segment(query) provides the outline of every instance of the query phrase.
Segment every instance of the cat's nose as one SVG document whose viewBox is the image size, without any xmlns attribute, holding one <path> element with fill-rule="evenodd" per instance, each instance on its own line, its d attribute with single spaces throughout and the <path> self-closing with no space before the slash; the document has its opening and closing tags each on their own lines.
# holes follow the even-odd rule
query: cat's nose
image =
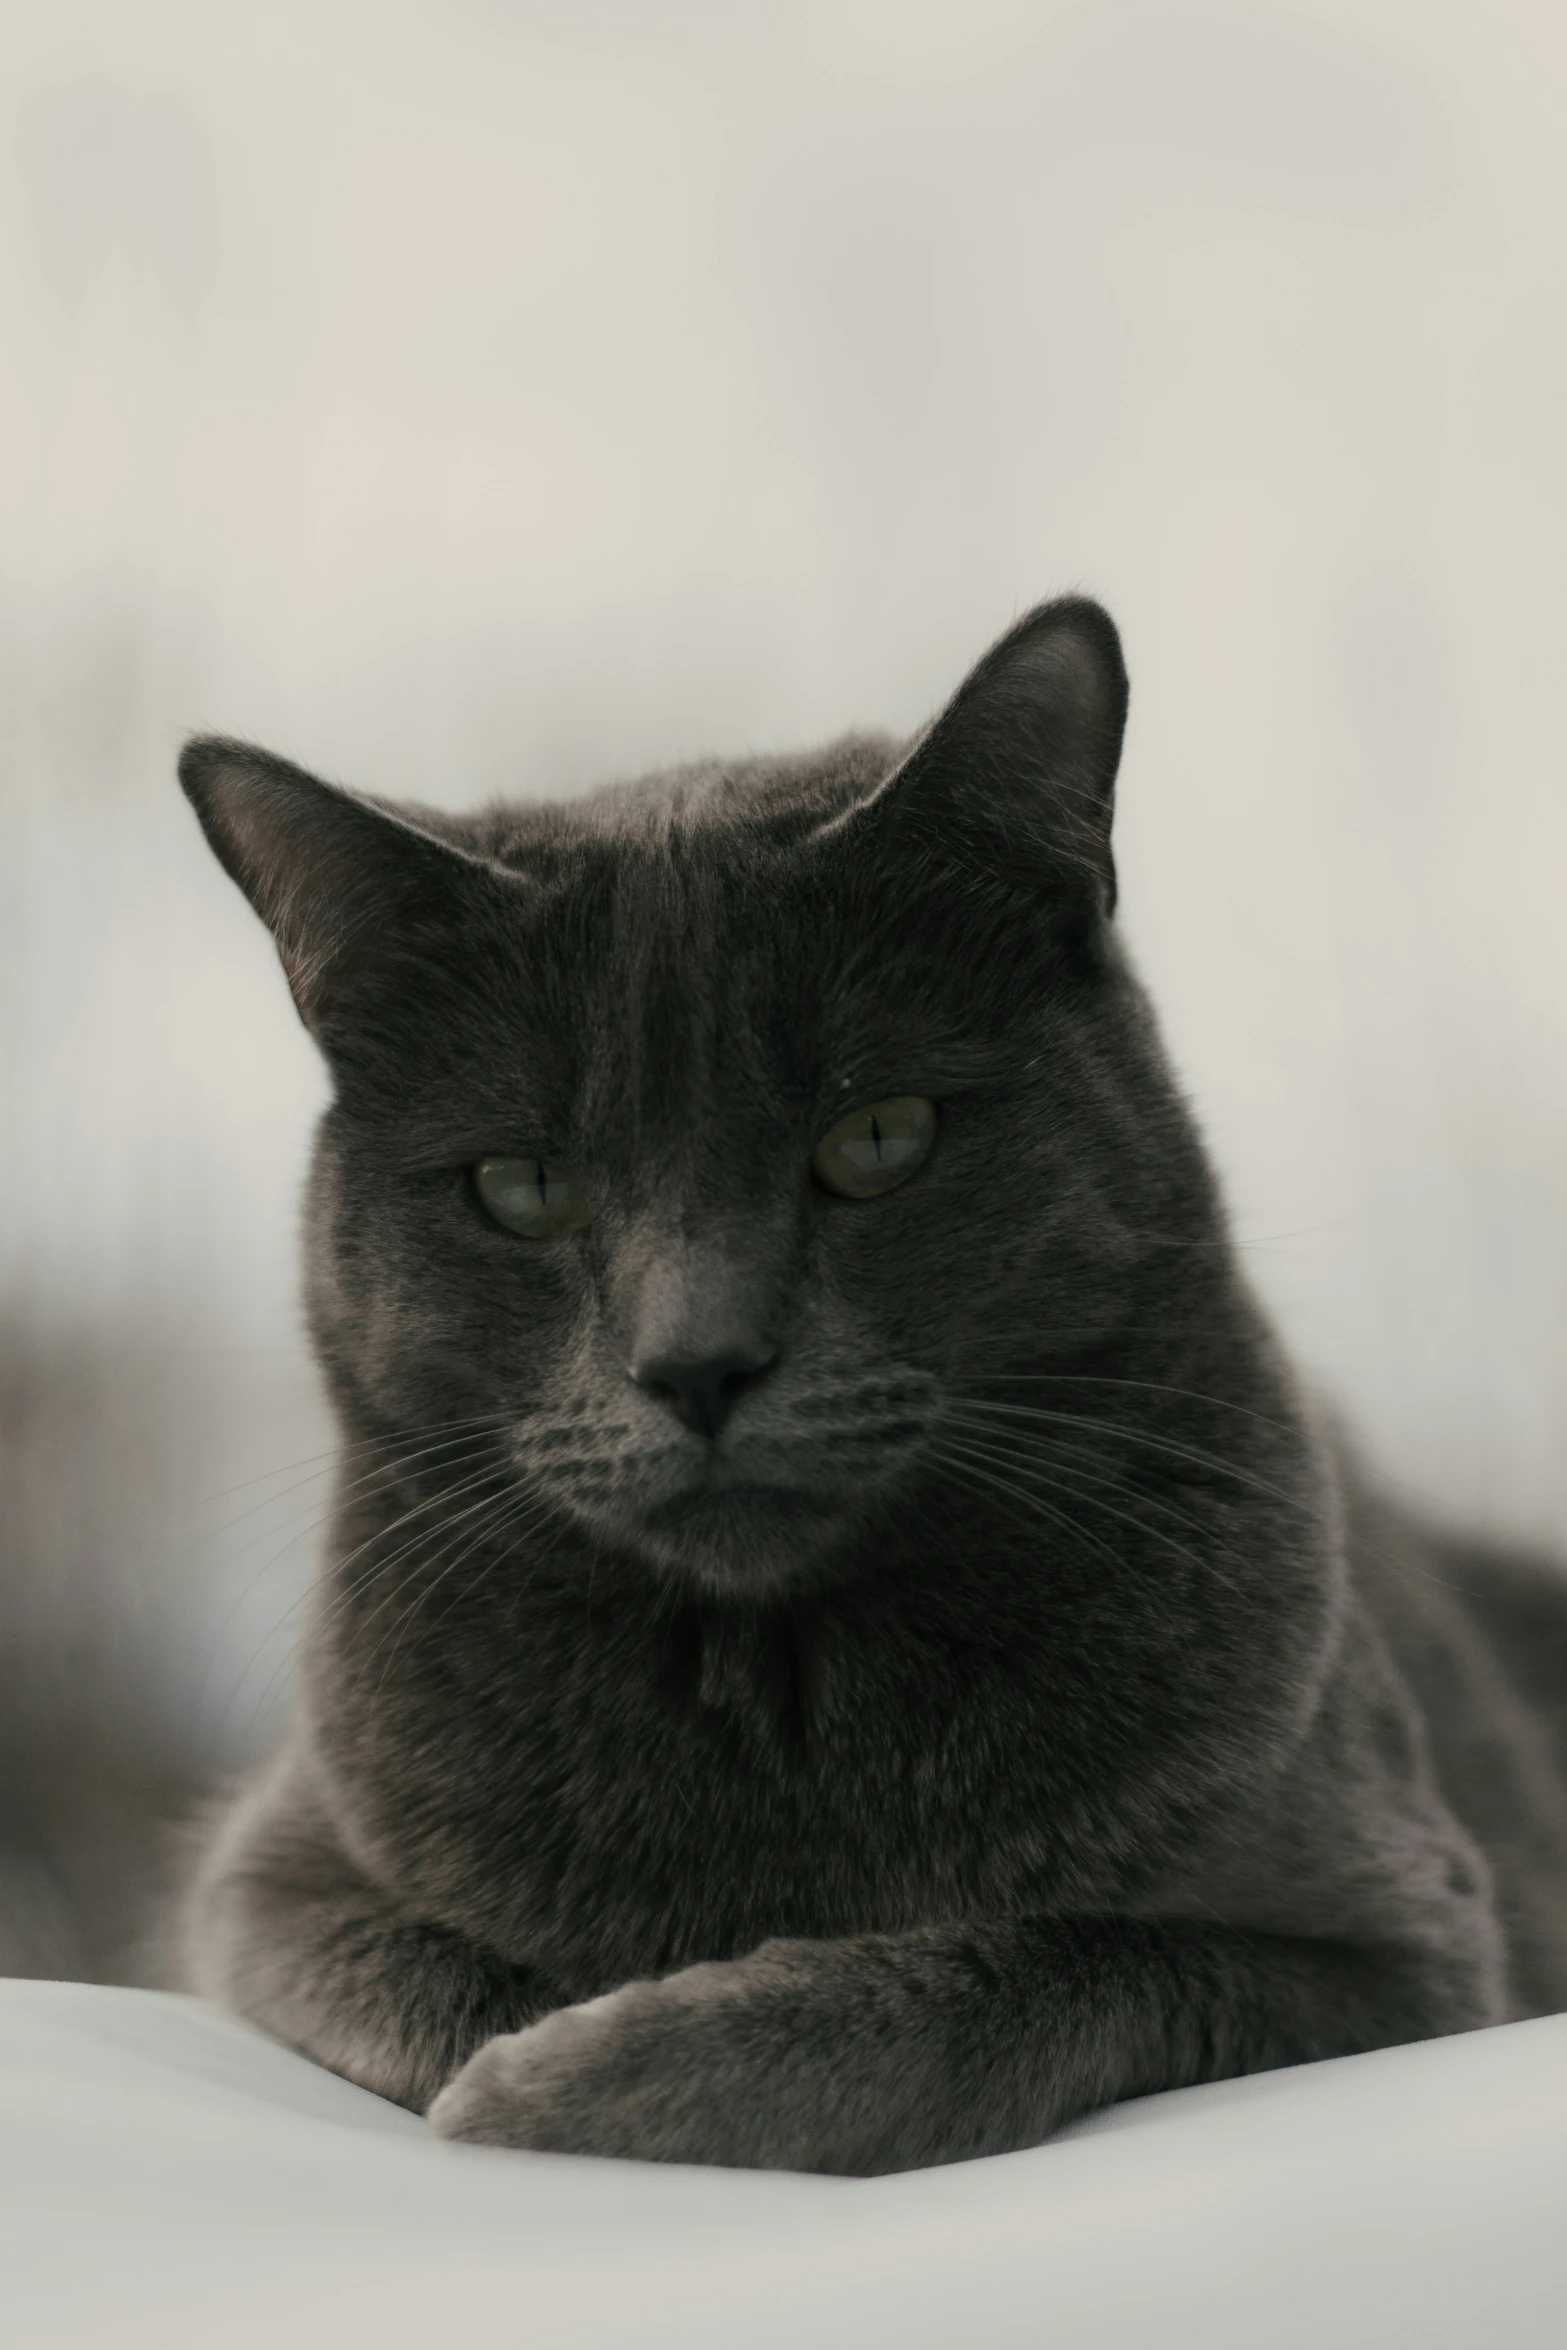
<svg viewBox="0 0 1567 2350">
<path fill-rule="evenodd" d="M 766 1374 L 777 1354 L 733 1352 L 698 1361 L 663 1355 L 631 1363 L 631 1376 L 638 1385 L 667 1404 L 684 1425 L 711 1441 L 719 1435 L 740 1395 Z"/>
</svg>

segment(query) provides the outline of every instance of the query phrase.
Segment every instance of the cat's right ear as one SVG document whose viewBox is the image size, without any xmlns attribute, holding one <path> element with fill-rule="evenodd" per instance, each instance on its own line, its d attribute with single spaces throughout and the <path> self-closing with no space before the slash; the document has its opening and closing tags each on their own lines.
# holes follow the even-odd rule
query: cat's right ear
<svg viewBox="0 0 1567 2350">
<path fill-rule="evenodd" d="M 488 868 L 465 852 L 251 744 L 205 735 L 185 744 L 178 775 L 213 851 L 272 932 L 300 1016 L 319 1042 L 362 993 L 396 975 L 406 986 L 410 970 L 458 926 Z"/>
</svg>

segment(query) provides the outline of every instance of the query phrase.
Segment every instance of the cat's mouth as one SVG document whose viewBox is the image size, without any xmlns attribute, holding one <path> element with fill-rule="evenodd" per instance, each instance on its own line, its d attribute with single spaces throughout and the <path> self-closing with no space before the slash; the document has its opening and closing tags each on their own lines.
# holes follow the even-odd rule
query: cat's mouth
<svg viewBox="0 0 1567 2350">
<path fill-rule="evenodd" d="M 853 1496 L 829 1478 L 813 1482 L 785 1462 L 747 1463 L 716 1453 L 676 1481 L 667 1475 L 655 1478 L 622 1475 L 572 1481 L 558 1496 L 585 1526 L 661 1570 L 726 1596 L 778 1595 L 818 1578 L 854 1521 Z"/>
<path fill-rule="evenodd" d="M 709 1473 L 640 1509 L 630 1543 L 653 1565 L 716 1594 L 750 1600 L 778 1596 L 820 1579 L 851 1522 L 841 1496 L 800 1483 L 762 1481 L 715 1466 Z"/>
<path fill-rule="evenodd" d="M 725 1430 L 719 1442 L 705 1442 L 675 1428 L 664 1414 L 597 1423 L 585 1413 L 530 1425 L 517 1453 L 531 1484 L 593 1533 L 665 1569 L 726 1592 L 780 1590 L 817 1577 L 869 1504 L 902 1479 L 921 1452 L 936 1400 L 930 1375 L 899 1370 L 792 1399 L 764 1398 L 768 1418 Z"/>
<path fill-rule="evenodd" d="M 833 1498 L 800 1485 L 764 1482 L 732 1476 L 709 1477 L 652 1506 L 645 1514 L 647 1525 L 660 1530 L 676 1530 L 682 1524 L 761 1515 L 780 1524 L 835 1517 L 840 1512 Z"/>
</svg>

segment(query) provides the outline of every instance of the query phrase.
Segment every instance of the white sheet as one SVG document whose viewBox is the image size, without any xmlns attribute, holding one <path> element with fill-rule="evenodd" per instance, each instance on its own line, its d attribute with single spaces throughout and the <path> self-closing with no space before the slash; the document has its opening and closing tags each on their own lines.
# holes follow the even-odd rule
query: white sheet
<svg viewBox="0 0 1567 2350">
<path fill-rule="evenodd" d="M 1567 2017 L 1168 2095 L 1115 2110 L 1030 2153 L 881 2181 L 856 2182 L 648 2167 L 447 2147 L 426 2139 L 421 2123 L 192 2002 L 125 1990 L 0 1982 L 0 2340 L 7 2349 L 224 2350 L 572 2345 L 574 2349 L 913 2350 L 1048 2344 L 1051 2350 L 1536 2350 L 1567 2345 Z"/>
</svg>

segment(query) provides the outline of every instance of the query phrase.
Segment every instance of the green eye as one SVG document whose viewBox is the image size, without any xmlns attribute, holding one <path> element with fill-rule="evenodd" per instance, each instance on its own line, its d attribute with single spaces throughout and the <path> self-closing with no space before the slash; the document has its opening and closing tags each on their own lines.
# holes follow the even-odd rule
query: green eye
<svg viewBox="0 0 1567 2350">
<path fill-rule="evenodd" d="M 888 1192 L 910 1178 L 925 1161 L 935 1138 L 937 1123 L 935 1105 L 921 1096 L 887 1098 L 852 1112 L 833 1126 L 817 1145 L 812 1162 L 815 1177 L 827 1190 L 846 1198 L 869 1198 Z"/>
<path fill-rule="evenodd" d="M 586 1188 L 573 1172 L 535 1158 L 485 1157 L 472 1170 L 478 1196 L 491 1217 L 508 1231 L 534 1239 L 556 1239 L 582 1229 L 590 1220 Z"/>
</svg>

